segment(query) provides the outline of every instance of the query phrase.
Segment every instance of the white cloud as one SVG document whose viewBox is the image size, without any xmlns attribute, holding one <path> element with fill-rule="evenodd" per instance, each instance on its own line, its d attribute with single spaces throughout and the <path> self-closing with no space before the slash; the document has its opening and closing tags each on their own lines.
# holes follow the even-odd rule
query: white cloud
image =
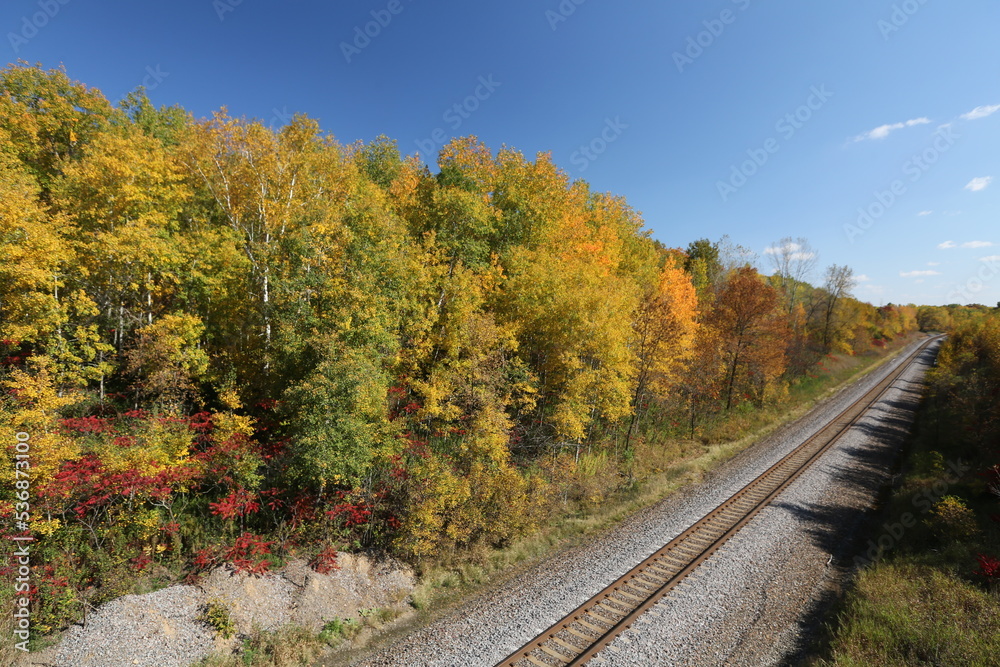
<svg viewBox="0 0 1000 667">
<path fill-rule="evenodd" d="M 918 213 L 918 216 L 925 216 L 930 215 L 934 212 L 931 210 L 926 210 Z"/>
<path fill-rule="evenodd" d="M 971 111 L 961 116 L 964 120 L 975 120 L 987 117 L 1000 110 L 1000 105 L 986 105 L 977 107 Z"/>
<path fill-rule="evenodd" d="M 992 247 L 995 245 L 993 242 L 987 241 L 976 240 L 965 242 L 958 244 L 951 240 L 938 244 L 938 249 L 952 249 L 957 248 L 974 249 Z"/>
<path fill-rule="evenodd" d="M 780 253 L 784 250 L 784 246 L 770 246 L 764 250 L 764 255 L 775 255 Z M 792 243 L 787 246 L 789 250 L 795 251 L 799 248 L 799 244 Z"/>
<path fill-rule="evenodd" d="M 815 258 L 817 255 L 813 252 L 799 252 L 803 247 L 799 244 L 794 242 L 790 242 L 782 246 L 770 246 L 764 250 L 764 255 L 775 255 L 789 252 L 789 258 L 794 261 L 803 261 Z"/>
<path fill-rule="evenodd" d="M 865 282 L 870 282 L 871 278 L 864 274 L 859 275 L 854 277 L 855 281 L 860 283 Z"/>
<path fill-rule="evenodd" d="M 938 262 L 928 262 L 927 265 L 930 266 L 938 266 L 942 263 Z"/>
<path fill-rule="evenodd" d="M 941 275 L 941 273 L 937 271 L 933 270 L 915 270 L 917 271 L 904 272 L 900 272 L 900 277 L 908 278 L 911 277 L 930 276 Z"/>
<path fill-rule="evenodd" d="M 898 123 L 882 125 L 855 137 L 853 141 L 858 142 L 868 139 L 874 140 L 879 139 L 883 139 L 889 135 L 892 131 L 917 125 L 928 124 L 932 121 L 926 117 L 922 117 Z"/>
<path fill-rule="evenodd" d="M 979 177 L 975 178 L 966 185 L 964 188 L 974 192 L 980 191 L 989 186 L 993 179 L 992 175 L 985 177 Z"/>
<path fill-rule="evenodd" d="M 988 256 L 980 258 L 980 261 L 990 263 L 1000 262 L 1000 255 L 991 255 L 993 256 Z"/>
</svg>

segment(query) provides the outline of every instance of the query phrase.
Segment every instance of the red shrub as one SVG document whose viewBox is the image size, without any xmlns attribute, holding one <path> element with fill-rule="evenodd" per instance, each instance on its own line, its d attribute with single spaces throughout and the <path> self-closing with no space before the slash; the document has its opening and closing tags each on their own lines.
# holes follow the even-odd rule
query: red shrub
<svg viewBox="0 0 1000 667">
<path fill-rule="evenodd" d="M 244 489 L 237 489 L 218 502 L 214 503 L 209 503 L 209 507 L 212 514 L 221 516 L 223 519 L 230 520 L 258 512 L 260 508 L 260 504 L 254 499 L 252 494 Z"/>
<path fill-rule="evenodd" d="M 327 546 L 317 554 L 310 563 L 310 566 L 317 572 L 321 574 L 328 574 L 334 570 L 339 569 L 337 562 L 337 551 L 332 547 Z"/>
<path fill-rule="evenodd" d="M 274 541 L 265 542 L 258 536 L 251 533 L 243 533 L 235 542 L 233 546 L 225 552 L 223 558 L 233 564 L 238 572 L 247 572 L 257 575 L 267 572 L 270 566 L 270 561 L 263 557 L 270 554 L 270 548 Z"/>
<path fill-rule="evenodd" d="M 975 571 L 975 574 L 980 575 L 986 578 L 988 583 L 992 584 L 996 582 L 1000 576 L 1000 560 L 988 555 L 980 554 L 976 556 L 979 563 L 979 569 Z"/>
</svg>

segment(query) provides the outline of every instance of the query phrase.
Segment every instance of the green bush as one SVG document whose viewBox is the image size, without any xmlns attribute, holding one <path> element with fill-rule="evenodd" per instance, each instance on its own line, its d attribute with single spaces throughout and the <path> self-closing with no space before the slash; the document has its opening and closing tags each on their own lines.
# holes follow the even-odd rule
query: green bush
<svg viewBox="0 0 1000 667">
<path fill-rule="evenodd" d="M 953 495 L 946 495 L 933 508 L 926 522 L 929 527 L 936 537 L 948 543 L 967 540 L 977 532 L 977 525 L 974 513 L 961 498 Z"/>
<path fill-rule="evenodd" d="M 207 603 L 203 612 L 198 619 L 214 629 L 218 635 L 226 639 L 231 638 L 236 632 L 236 626 L 234 621 L 232 620 L 230 608 L 226 603 L 218 599 L 211 599 Z"/>
</svg>

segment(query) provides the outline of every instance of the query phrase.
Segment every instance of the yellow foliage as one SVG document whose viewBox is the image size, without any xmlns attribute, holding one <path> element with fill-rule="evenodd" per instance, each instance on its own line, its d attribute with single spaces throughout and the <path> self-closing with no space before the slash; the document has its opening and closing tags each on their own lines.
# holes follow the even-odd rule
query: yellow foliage
<svg viewBox="0 0 1000 667">
<path fill-rule="evenodd" d="M 32 518 L 31 523 L 32 532 L 45 537 L 51 536 L 61 528 L 62 524 L 59 518 L 48 519 L 36 513 Z"/>
<path fill-rule="evenodd" d="M 44 481 L 52 478 L 64 461 L 77 459 L 81 453 L 77 441 L 61 433 L 58 411 L 78 402 L 82 397 L 75 393 L 67 393 L 61 396 L 56 387 L 52 361 L 47 357 L 40 355 L 30 358 L 26 370 L 13 369 L 2 385 L 10 394 L 3 406 L 4 418 L 0 427 L 0 437 L 5 442 L 14 442 L 15 432 L 27 432 L 30 437 L 30 472 L 32 479 Z M 0 474 L 5 484 L 13 478 L 13 467 L 0 465 Z"/>
<path fill-rule="evenodd" d="M 213 434 L 213 438 L 217 441 L 222 442 L 227 440 L 234 435 L 252 436 L 254 429 L 254 422 L 253 418 L 248 416 L 228 412 L 226 413 L 212 413 L 211 419 L 214 427 Z"/>
<path fill-rule="evenodd" d="M 160 416 L 140 421 L 132 434 L 136 443 L 129 447 L 121 447 L 116 445 L 113 438 L 104 438 L 93 449 L 93 453 L 97 455 L 108 471 L 115 473 L 133 469 L 145 475 L 151 475 L 165 467 L 174 467 L 186 462 L 190 454 L 190 448 L 193 443 L 193 435 L 185 422 L 174 418 Z"/>
<path fill-rule="evenodd" d="M 405 514 L 396 547 L 412 557 L 425 557 L 480 543 L 498 545 L 533 528 L 543 513 L 548 501 L 548 487 L 540 478 L 525 478 L 512 467 L 488 461 L 475 461 L 466 475 L 460 475 L 436 455 L 431 455 L 414 465 L 409 511 Z"/>
<path fill-rule="evenodd" d="M 66 232 L 66 220 L 63 216 L 46 214 L 37 199 L 40 188 L 19 164 L 3 150 L 10 138 L 7 132 L 0 126 L 0 254 L 4 258 L 0 265 L 0 293 L 3 297 L 0 319 L 0 338 L 19 341 L 35 341 L 47 336 L 56 325 L 58 305 L 55 293 L 61 285 L 60 266 L 69 259 L 69 248 L 63 237 Z"/>
</svg>

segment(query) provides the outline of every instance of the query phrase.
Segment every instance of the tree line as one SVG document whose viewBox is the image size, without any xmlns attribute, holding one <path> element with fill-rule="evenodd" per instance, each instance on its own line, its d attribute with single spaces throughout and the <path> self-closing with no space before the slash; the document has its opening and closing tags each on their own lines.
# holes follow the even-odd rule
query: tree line
<svg viewBox="0 0 1000 667">
<path fill-rule="evenodd" d="M 22 63 L 0 70 L 0 353 L 4 440 L 12 447 L 17 431 L 31 434 L 31 532 L 37 539 L 36 617 L 41 629 L 58 627 L 77 612 L 81 599 L 108 599 L 139 573 L 160 566 L 191 574 L 225 561 L 256 573 L 289 554 L 304 555 L 323 568 L 337 548 L 379 547 L 414 561 L 453 549 L 502 544 L 546 521 L 596 456 L 625 470 L 652 433 L 695 439 L 706 420 L 777 401 L 828 353 L 862 354 L 919 326 L 915 306 L 874 307 L 855 298 L 852 269 L 831 265 L 818 286 L 810 284 L 818 255 L 804 239 L 782 239 L 766 251 L 772 274 L 763 276 L 746 250 L 727 241 L 696 240 L 684 249 L 662 246 L 624 199 L 572 180 L 544 153 L 530 160 L 511 147 L 492 151 L 474 137 L 455 139 L 441 149 L 434 172 L 387 137 L 344 146 L 303 114 L 277 129 L 221 111 L 199 120 L 179 106 L 154 107 L 140 88 L 114 106 L 98 90 L 71 80 L 65 72 Z M 0 512 L 13 516 L 13 472 L 0 472 Z"/>
</svg>

